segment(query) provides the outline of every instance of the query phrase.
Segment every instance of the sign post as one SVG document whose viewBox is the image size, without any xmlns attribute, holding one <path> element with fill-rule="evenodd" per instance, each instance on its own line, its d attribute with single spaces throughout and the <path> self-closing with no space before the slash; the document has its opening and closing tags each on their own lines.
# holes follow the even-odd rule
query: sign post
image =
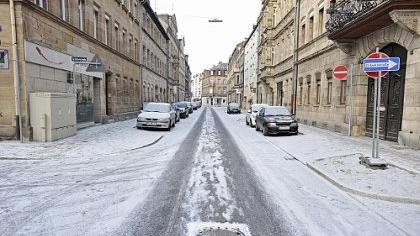
<svg viewBox="0 0 420 236">
<path fill-rule="evenodd" d="M 365 158 L 363 161 L 371 166 L 377 166 L 386 167 L 386 162 L 379 162 L 379 143 L 380 129 L 381 105 L 381 87 L 382 77 L 387 75 L 389 71 L 398 71 L 400 68 L 400 58 L 396 57 L 390 57 L 386 54 L 379 51 L 379 47 L 377 47 L 375 53 L 370 54 L 367 58 L 363 60 L 363 70 L 369 77 L 374 79 L 374 94 L 373 115 L 372 138 L 373 138 L 372 157 L 376 160 L 372 161 Z"/>
<path fill-rule="evenodd" d="M 350 86 L 349 90 L 350 90 L 349 94 L 350 98 L 349 105 L 348 127 L 348 136 L 351 136 L 352 130 L 351 132 L 352 126 L 352 91 L 353 87 L 352 85 L 353 73 L 352 75 L 353 69 L 353 64 L 351 64 L 350 71 L 350 79 L 349 84 L 350 82 Z M 334 68 L 333 73 L 334 77 L 339 80 L 347 80 L 347 75 L 348 77 L 349 72 L 346 66 L 344 65 L 339 65 Z"/>
</svg>

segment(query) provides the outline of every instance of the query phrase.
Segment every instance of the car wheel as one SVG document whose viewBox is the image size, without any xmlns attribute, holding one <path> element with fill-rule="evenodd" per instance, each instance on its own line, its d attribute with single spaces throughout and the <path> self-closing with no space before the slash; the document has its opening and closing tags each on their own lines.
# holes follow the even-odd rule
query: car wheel
<svg viewBox="0 0 420 236">
<path fill-rule="evenodd" d="M 137 127 L 138 131 L 139 130 L 143 129 L 141 127 Z"/>
<path fill-rule="evenodd" d="M 268 134 L 267 128 L 265 127 L 263 127 L 262 131 L 264 136 L 267 136 Z"/>
<path fill-rule="evenodd" d="M 246 117 L 246 124 L 248 127 L 249 123 L 247 119 Z"/>
<path fill-rule="evenodd" d="M 260 131 L 259 126 L 258 128 L 258 124 L 256 124 L 255 127 L 256 131 Z"/>
<path fill-rule="evenodd" d="M 176 123 L 176 121 L 174 119 L 172 126 L 173 127 L 175 127 Z"/>
</svg>

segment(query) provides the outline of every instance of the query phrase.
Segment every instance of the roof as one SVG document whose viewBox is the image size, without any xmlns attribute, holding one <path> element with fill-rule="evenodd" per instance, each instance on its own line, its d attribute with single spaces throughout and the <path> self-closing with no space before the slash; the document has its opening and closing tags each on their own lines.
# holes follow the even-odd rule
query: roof
<svg viewBox="0 0 420 236">
<path fill-rule="evenodd" d="M 224 63 L 220 61 L 217 65 L 215 65 L 210 69 L 213 70 L 227 70 L 228 64 L 226 63 Z"/>
<path fill-rule="evenodd" d="M 151 7 L 149 1 L 142 1 L 143 6 L 145 7 L 146 11 L 151 17 L 154 22 L 158 28 L 159 30 L 165 38 L 167 40 L 169 40 L 169 38 L 159 19 L 158 17 Z"/>
</svg>

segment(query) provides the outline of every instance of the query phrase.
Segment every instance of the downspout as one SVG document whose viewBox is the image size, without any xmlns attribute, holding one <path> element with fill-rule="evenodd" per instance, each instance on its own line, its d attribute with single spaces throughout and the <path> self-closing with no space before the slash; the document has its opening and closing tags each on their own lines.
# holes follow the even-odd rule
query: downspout
<svg viewBox="0 0 420 236">
<path fill-rule="evenodd" d="M 169 96 L 169 81 L 170 83 L 169 76 L 169 69 L 170 57 L 170 53 L 169 48 L 170 40 L 167 40 L 166 47 L 166 51 L 167 55 L 166 56 L 167 62 L 165 67 L 166 71 L 165 75 L 166 77 L 166 86 L 167 84 L 166 92 L 165 97 L 166 95 L 166 102 L 172 102 L 174 101 L 170 101 Z"/>
<path fill-rule="evenodd" d="M 299 67 L 298 63 L 299 61 L 298 56 L 299 56 L 298 52 L 299 48 L 299 37 L 300 23 L 299 25 L 300 19 L 300 0 L 296 0 L 294 26 L 295 26 L 294 33 L 294 51 L 293 60 L 294 58 L 293 66 L 293 70 L 292 99 L 292 114 L 296 116 L 297 104 L 297 91 L 298 71 Z"/>
<path fill-rule="evenodd" d="M 16 31 L 16 18 L 15 13 L 14 0 L 9 0 L 10 12 L 11 17 L 12 39 L 12 49 L 13 53 L 12 57 L 14 72 L 13 71 L 14 79 L 15 100 L 16 124 L 16 139 L 20 140 L 22 143 L 23 141 L 22 122 L 21 114 L 21 110 L 20 87 L 19 68 L 18 61 L 17 40 Z"/>
</svg>

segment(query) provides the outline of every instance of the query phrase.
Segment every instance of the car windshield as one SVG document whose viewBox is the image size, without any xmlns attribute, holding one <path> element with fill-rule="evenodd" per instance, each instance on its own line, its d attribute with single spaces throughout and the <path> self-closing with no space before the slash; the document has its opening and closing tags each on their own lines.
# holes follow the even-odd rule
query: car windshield
<svg viewBox="0 0 420 236">
<path fill-rule="evenodd" d="M 264 105 L 255 105 L 253 106 L 252 107 L 252 112 L 259 112 L 262 107 L 264 107 Z"/>
<path fill-rule="evenodd" d="M 269 107 L 265 109 L 265 111 L 264 115 L 267 116 L 289 116 L 291 115 L 288 109 L 284 107 Z"/>
<path fill-rule="evenodd" d="M 230 102 L 229 107 L 234 108 L 239 108 L 239 104 L 235 103 L 231 103 Z"/>
<path fill-rule="evenodd" d="M 166 104 L 152 103 L 148 103 L 150 104 L 147 104 L 144 110 L 144 112 L 153 112 L 164 113 L 168 113 L 170 110 L 170 105 Z"/>
<path fill-rule="evenodd" d="M 187 106 L 187 104 L 185 103 L 176 103 L 176 107 L 179 108 L 186 108 Z"/>
</svg>

